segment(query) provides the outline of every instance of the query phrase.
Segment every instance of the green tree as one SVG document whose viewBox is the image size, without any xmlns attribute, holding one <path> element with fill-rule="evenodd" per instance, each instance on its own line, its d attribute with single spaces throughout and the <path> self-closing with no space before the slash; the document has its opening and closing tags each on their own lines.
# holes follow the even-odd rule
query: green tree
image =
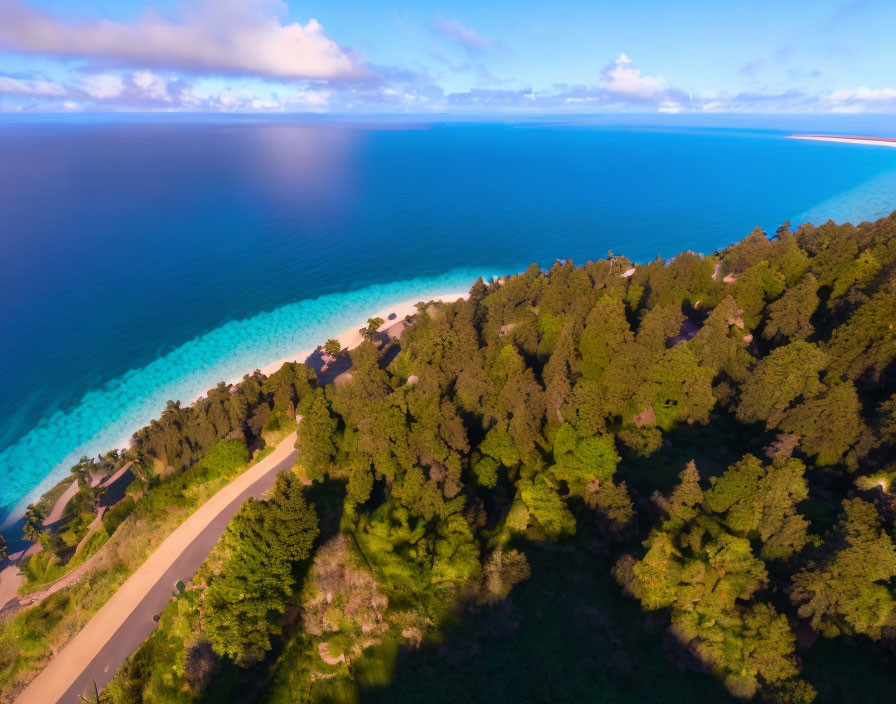
<svg viewBox="0 0 896 704">
<path fill-rule="evenodd" d="M 797 512 L 796 505 L 808 497 L 808 486 L 804 477 L 804 464 L 796 459 L 777 460 L 774 464 L 765 465 L 753 455 L 747 455 L 719 477 L 712 480 L 712 488 L 705 493 L 706 504 L 715 513 L 720 515 L 726 526 L 732 533 L 758 543 L 760 556 L 765 560 L 786 559 L 802 549 L 808 542 L 807 530 L 808 522 Z"/>
<path fill-rule="evenodd" d="M 26 540 L 35 543 L 39 541 L 41 533 L 43 529 L 43 521 L 45 514 L 39 506 L 31 503 L 26 509 L 24 516 L 23 535 Z"/>
<path fill-rule="evenodd" d="M 799 606 L 799 616 L 811 619 L 812 627 L 827 637 L 863 634 L 875 640 L 896 635 L 896 600 L 891 582 L 896 576 L 896 545 L 884 530 L 875 506 L 856 498 L 843 501 L 843 515 L 822 548 L 819 556 L 793 577 L 792 601 Z"/>
<path fill-rule="evenodd" d="M 322 389 L 318 388 L 311 395 L 311 400 L 298 426 L 296 444 L 297 454 L 296 467 L 310 479 L 322 479 L 329 470 L 336 451 L 334 437 L 338 422 L 331 414 Z"/>
<path fill-rule="evenodd" d="M 767 302 L 775 299 L 783 293 L 786 285 L 784 275 L 765 260 L 756 264 L 739 276 L 734 286 L 733 295 L 742 310 L 741 316 L 744 329 L 752 331 L 758 326 L 762 318 L 762 314 Z"/>
<path fill-rule="evenodd" d="M 636 338 L 638 342 L 655 354 L 661 354 L 665 348 L 667 340 L 678 335 L 685 317 L 681 310 L 680 304 L 670 304 L 663 306 L 655 306 L 646 312 L 639 326 Z"/>
<path fill-rule="evenodd" d="M 896 274 L 895 272 L 873 297 L 860 305 L 850 317 L 835 330 L 826 348 L 832 359 L 831 372 L 855 380 L 869 373 L 874 381 L 896 358 L 896 325 L 893 321 L 892 311 L 896 309 Z"/>
<path fill-rule="evenodd" d="M 763 328 L 763 337 L 771 339 L 779 334 L 791 341 L 804 339 L 810 335 L 814 330 L 811 319 L 819 304 L 818 291 L 819 285 L 817 280 L 811 273 L 805 275 L 799 283 L 785 292 L 781 297 L 768 306 L 766 323 Z"/>
<path fill-rule="evenodd" d="M 529 513 L 539 524 L 550 539 L 555 540 L 575 533 L 576 522 L 574 517 L 559 494 L 556 487 L 552 485 L 544 475 L 538 475 L 532 480 L 519 480 L 518 485 L 519 496 Z"/>
<path fill-rule="evenodd" d="M 702 327 L 688 344 L 697 354 L 701 365 L 710 369 L 718 375 L 723 374 L 732 380 L 739 382 L 746 378 L 748 366 L 753 360 L 747 351 L 743 327 L 736 325 L 741 314 L 739 307 L 733 297 L 727 295 L 710 313 Z"/>
<path fill-rule="evenodd" d="M 754 594 L 766 583 L 768 575 L 763 562 L 755 557 L 749 540 L 729 532 L 722 517 L 714 515 L 700 488 L 695 466 L 691 463 L 681 475 L 681 482 L 661 504 L 666 512 L 665 521 L 653 530 L 645 544 L 647 552 L 640 561 L 621 560 L 615 571 L 648 610 L 669 608 L 672 634 L 701 658 L 725 683 L 733 695 L 747 699 L 760 691 L 767 693 L 798 683 L 799 664 L 795 654 L 795 638 L 784 617 L 768 604 L 755 601 Z"/>
<path fill-rule="evenodd" d="M 312 546 L 319 532 L 316 512 L 305 502 L 300 481 L 289 473 L 280 473 L 269 498 L 260 500 L 250 498 L 240 509 L 229 524 L 222 540 L 227 557 L 220 574 L 213 579 L 205 594 L 204 631 L 215 652 L 245 666 L 259 661 L 270 648 L 270 638 L 280 632 L 282 616 L 294 589 L 293 567 L 310 555 Z"/>
<path fill-rule="evenodd" d="M 797 398 L 812 396 L 822 389 L 819 374 L 827 364 L 828 356 L 813 344 L 803 341 L 797 341 L 775 349 L 766 357 L 760 360 L 742 387 L 740 400 L 735 413 L 742 422 L 764 422 L 768 429 L 776 427 L 785 416 L 786 412 Z"/>
<path fill-rule="evenodd" d="M 681 345 L 665 351 L 650 369 L 648 378 L 651 385 L 652 396 L 650 400 L 656 420 L 656 425 L 664 430 L 671 430 L 679 423 L 706 423 L 716 402 L 712 386 L 713 374 L 711 370 L 700 366 L 698 357 L 689 346 Z"/>
<path fill-rule="evenodd" d="M 284 364 L 281 368 L 266 379 L 262 385 L 262 391 L 270 395 L 273 408 L 281 411 L 291 416 L 295 414 L 297 407 L 305 397 L 313 390 L 316 380 L 316 375 L 313 369 L 305 364 L 290 362 Z"/>
<path fill-rule="evenodd" d="M 546 415 L 548 423 L 563 423 L 561 409 L 571 396 L 573 382 L 577 375 L 580 365 L 576 355 L 572 335 L 569 329 L 564 327 L 560 332 L 553 350 L 544 367 L 543 376 L 545 390 Z"/>
<path fill-rule="evenodd" d="M 728 248 L 723 259 L 723 267 L 725 271 L 738 273 L 746 270 L 772 255 L 774 251 L 774 246 L 762 229 L 757 227 L 742 241 Z"/>
<path fill-rule="evenodd" d="M 569 423 L 563 423 L 555 437 L 553 447 L 554 464 L 549 471 L 556 479 L 565 481 L 571 493 L 584 497 L 590 490 L 596 490 L 600 483 L 611 478 L 620 459 L 616 451 L 612 435 L 580 437 Z"/>
<path fill-rule="evenodd" d="M 826 383 L 815 396 L 806 398 L 785 413 L 779 425 L 782 430 L 800 436 L 800 449 L 809 456 L 814 456 L 817 466 L 828 466 L 838 463 L 857 441 L 864 424 L 861 417 L 861 404 L 855 387 L 851 381 L 839 382 L 835 379 L 830 385 Z"/>
<path fill-rule="evenodd" d="M 342 343 L 337 339 L 331 338 L 326 341 L 324 348 L 325 352 L 330 355 L 336 357 L 340 355 L 342 351 Z"/>
</svg>

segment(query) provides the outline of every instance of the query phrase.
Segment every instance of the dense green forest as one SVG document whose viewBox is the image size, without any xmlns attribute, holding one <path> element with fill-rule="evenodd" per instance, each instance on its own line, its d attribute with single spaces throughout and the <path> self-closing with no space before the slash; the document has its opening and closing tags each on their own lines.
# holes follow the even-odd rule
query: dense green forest
<svg viewBox="0 0 896 704">
<path fill-rule="evenodd" d="M 896 478 L 896 213 L 873 224 L 782 227 L 771 240 L 760 230 L 715 256 L 685 253 L 642 266 L 614 256 L 577 267 L 569 261 L 474 287 L 466 302 L 424 305 L 398 342 L 367 341 L 351 352 L 350 382 L 322 386 L 308 366 L 289 365 L 268 379 L 257 373 L 235 388 L 220 386 L 194 407 L 171 404 L 159 420 L 138 433 L 130 453 L 147 498 L 223 443 L 270 444 L 297 427 L 298 464 L 263 499 L 246 502 L 192 582 L 181 587 L 160 618 L 159 627 L 116 676 L 103 695 L 113 702 L 594 701 L 606 702 L 763 701 L 780 703 L 892 701 L 896 613 L 896 513 L 891 485 Z"/>
</svg>

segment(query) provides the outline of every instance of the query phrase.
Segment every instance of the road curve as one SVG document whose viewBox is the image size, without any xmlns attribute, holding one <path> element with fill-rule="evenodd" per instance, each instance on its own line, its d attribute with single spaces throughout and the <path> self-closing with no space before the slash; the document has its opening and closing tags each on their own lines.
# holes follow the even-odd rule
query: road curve
<svg viewBox="0 0 896 704">
<path fill-rule="evenodd" d="M 273 453 L 225 486 L 189 517 L 164 541 L 16 699 L 16 704 L 78 704 L 80 695 L 92 691 L 94 680 L 100 689 L 108 683 L 122 664 L 156 627 L 153 617 L 161 612 L 171 597 L 177 581 L 191 579 L 220 538 L 233 515 L 248 498 L 259 496 L 272 486 L 277 475 L 294 464 L 296 455 L 294 447 L 296 436 L 295 432 L 278 444 Z"/>
</svg>

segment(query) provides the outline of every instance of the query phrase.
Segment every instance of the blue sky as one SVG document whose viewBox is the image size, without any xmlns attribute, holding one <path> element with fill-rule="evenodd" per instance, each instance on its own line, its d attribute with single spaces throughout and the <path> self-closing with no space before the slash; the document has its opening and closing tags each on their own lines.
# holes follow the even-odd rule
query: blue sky
<svg viewBox="0 0 896 704">
<path fill-rule="evenodd" d="M 391 113 L 493 112 L 526 113 L 691 113 L 722 112 L 773 113 L 896 112 L 896 4 L 891 0 L 805 0 L 733 2 L 714 0 L 598 0 L 552 3 L 494 0 L 489 2 L 284 0 L 0 0 L 0 111 L 159 111 Z"/>
</svg>

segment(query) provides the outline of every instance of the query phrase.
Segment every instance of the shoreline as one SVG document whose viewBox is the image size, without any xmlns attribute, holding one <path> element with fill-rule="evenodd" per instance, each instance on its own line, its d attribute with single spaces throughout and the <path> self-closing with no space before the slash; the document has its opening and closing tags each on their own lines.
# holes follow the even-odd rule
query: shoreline
<svg viewBox="0 0 896 704">
<path fill-rule="evenodd" d="M 456 292 L 420 298 L 417 297 L 403 301 L 368 315 L 369 318 L 381 317 L 385 322 L 378 328 L 378 332 L 383 332 L 409 315 L 414 315 L 417 311 L 416 305 L 421 302 L 429 302 L 452 303 L 459 300 L 466 300 L 469 296 L 469 292 Z M 305 364 L 318 348 L 311 349 L 301 350 L 294 354 L 257 367 L 253 370 L 249 370 L 244 374 L 251 374 L 255 371 L 261 371 L 266 377 L 277 371 L 286 363 L 295 362 Z M 343 350 L 350 350 L 360 345 L 363 339 L 359 329 L 365 326 L 367 318 L 344 330 L 336 337 L 342 345 Z M 242 382 L 243 376 L 236 378 L 225 379 L 225 384 L 234 385 Z M 207 391 L 194 398 L 190 406 L 206 396 Z M 327 340 L 322 340 L 317 347 L 322 346 Z M 390 320 L 389 315 L 395 313 L 395 318 Z"/>
<path fill-rule="evenodd" d="M 896 148 L 896 138 L 861 136 L 835 135 L 822 135 L 806 134 L 804 135 L 788 135 L 787 138 L 792 139 L 841 143 L 866 145 L 875 146 L 884 146 Z"/>
<path fill-rule="evenodd" d="M 431 301 L 450 303 L 470 296 L 468 291 L 433 295 L 424 295 L 405 300 L 370 314 L 355 325 L 342 331 L 337 337 L 345 348 L 350 349 L 358 345 L 362 340 L 359 329 L 365 326 L 367 318 L 382 317 L 385 321 L 379 330 L 383 331 L 407 315 L 416 313 L 416 303 Z M 305 363 L 314 352 L 316 348 L 300 350 L 294 354 L 244 371 L 243 375 L 250 374 L 256 369 L 268 376 L 279 369 L 284 363 L 291 362 Z M 28 503 L 39 500 L 43 493 L 29 501 L 20 502 L 0 523 L 0 528 L 6 530 L 23 516 Z M 102 452 L 113 449 L 126 450 L 130 447 L 132 435 L 140 428 L 135 428 L 129 435 L 111 443 Z M 243 376 L 236 378 L 223 379 L 228 386 L 242 382 Z M 207 394 L 206 390 L 190 401 L 187 405 L 193 405 Z M 394 311 L 397 320 L 391 322 L 387 316 Z M 327 341 L 323 338 L 318 345 L 322 345 Z"/>
</svg>

